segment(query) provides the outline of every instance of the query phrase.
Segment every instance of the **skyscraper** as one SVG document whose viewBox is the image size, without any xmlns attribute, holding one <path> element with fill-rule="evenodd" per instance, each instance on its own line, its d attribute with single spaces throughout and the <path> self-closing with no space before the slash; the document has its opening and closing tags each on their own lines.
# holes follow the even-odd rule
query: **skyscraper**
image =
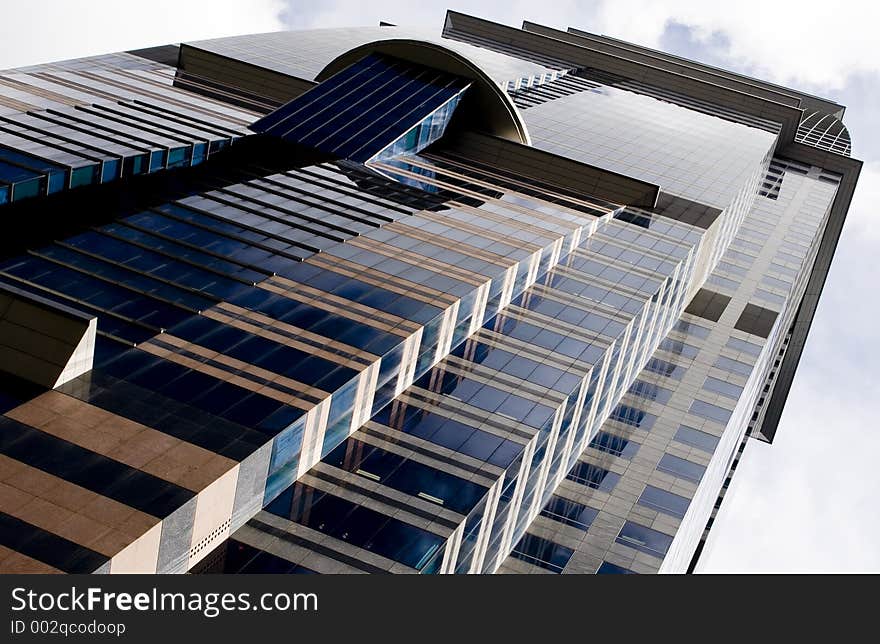
<svg viewBox="0 0 880 644">
<path fill-rule="evenodd" d="M 257 34 L 127 52 L 0 72 L 0 210 L 7 225 L 0 256 L 0 572 L 193 572 L 648 573 L 692 570 L 747 439 L 772 441 L 860 170 L 841 119 L 845 108 L 831 101 L 573 28 L 564 32 L 527 22 L 519 30 L 450 11 L 441 32 L 392 26 Z"/>
</svg>

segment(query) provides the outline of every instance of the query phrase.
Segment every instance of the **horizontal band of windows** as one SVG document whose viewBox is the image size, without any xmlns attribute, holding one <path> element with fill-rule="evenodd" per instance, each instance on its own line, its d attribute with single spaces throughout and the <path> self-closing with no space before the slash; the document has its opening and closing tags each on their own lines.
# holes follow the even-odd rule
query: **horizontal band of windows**
<svg viewBox="0 0 880 644">
<path fill-rule="evenodd" d="M 703 389 L 709 391 L 734 399 L 738 399 L 744 389 L 740 386 L 709 376 L 704 382 Z"/>
<path fill-rule="evenodd" d="M 674 440 L 696 448 L 708 453 L 713 453 L 718 444 L 720 438 L 702 431 L 689 427 L 685 425 L 681 425 L 675 435 Z"/>
<path fill-rule="evenodd" d="M 621 478 L 619 474 L 589 463 L 578 461 L 566 476 L 568 480 L 605 492 L 610 492 Z"/>
<path fill-rule="evenodd" d="M 558 573 L 562 571 L 574 552 L 571 548 L 565 547 L 538 536 L 526 533 L 511 552 L 511 556 Z"/>
<path fill-rule="evenodd" d="M 265 508 L 268 512 L 323 533 L 420 571 L 440 549 L 445 540 L 440 536 L 381 513 L 301 483 L 296 483 L 282 493 Z"/>
<path fill-rule="evenodd" d="M 681 496 L 653 486 L 647 485 L 638 500 L 639 504 L 669 515 L 678 518 L 683 518 L 690 504 L 690 499 Z"/>
<path fill-rule="evenodd" d="M 631 459 L 638 451 L 640 444 L 634 441 L 603 431 L 599 431 L 589 444 L 588 447 L 625 459 Z"/>
<path fill-rule="evenodd" d="M 323 462 L 357 474 L 407 494 L 420 497 L 464 515 L 468 514 L 487 493 L 487 488 L 413 460 L 368 444 L 349 437 L 325 457 Z"/>
<path fill-rule="evenodd" d="M 585 531 L 589 528 L 599 511 L 586 505 L 580 504 L 560 496 L 553 495 L 540 513 L 543 516 L 565 524 Z"/>
<path fill-rule="evenodd" d="M 700 481 L 705 471 L 705 466 L 700 465 L 691 461 L 666 453 L 661 459 L 656 468 L 659 471 L 664 472 L 691 481 L 696 482 Z"/>
<path fill-rule="evenodd" d="M 631 521 L 626 521 L 615 541 L 655 557 L 661 558 L 667 553 L 674 537 Z"/>
</svg>

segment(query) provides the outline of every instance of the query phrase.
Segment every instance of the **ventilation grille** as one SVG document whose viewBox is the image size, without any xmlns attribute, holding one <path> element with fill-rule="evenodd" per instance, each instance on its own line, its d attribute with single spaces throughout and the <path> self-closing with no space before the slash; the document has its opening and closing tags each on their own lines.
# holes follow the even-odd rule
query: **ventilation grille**
<svg viewBox="0 0 880 644">
<path fill-rule="evenodd" d="M 189 556 L 191 559 L 197 556 L 207 548 L 212 547 L 217 540 L 229 529 L 231 522 L 231 517 L 225 521 L 209 534 L 201 540 L 190 549 Z"/>
</svg>

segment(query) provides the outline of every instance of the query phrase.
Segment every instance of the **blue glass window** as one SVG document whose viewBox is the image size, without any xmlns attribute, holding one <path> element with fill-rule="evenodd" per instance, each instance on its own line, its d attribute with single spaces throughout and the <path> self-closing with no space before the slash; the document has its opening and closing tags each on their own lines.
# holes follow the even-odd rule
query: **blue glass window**
<svg viewBox="0 0 880 644">
<path fill-rule="evenodd" d="M 634 407 L 627 405 L 619 404 L 610 414 L 609 419 L 648 431 L 651 429 L 657 417 L 654 415 Z"/>
<path fill-rule="evenodd" d="M 561 572 L 573 554 L 573 550 L 532 534 L 525 534 L 511 552 L 511 556 L 555 572 Z"/>
<path fill-rule="evenodd" d="M 635 380 L 628 393 L 643 398 L 650 401 L 655 401 L 661 404 L 665 404 L 671 399 L 672 391 L 655 384 L 639 380 Z"/>
<path fill-rule="evenodd" d="M 730 337 L 726 345 L 726 346 L 735 350 L 755 356 L 759 355 L 764 347 L 738 338 Z"/>
<path fill-rule="evenodd" d="M 349 543 L 419 570 L 423 568 L 444 543 L 444 538 L 376 511 L 297 482 L 265 507 L 267 511 Z"/>
<path fill-rule="evenodd" d="M 314 571 L 272 554 L 258 549 L 237 540 L 231 539 L 224 546 L 225 550 L 223 562 L 223 569 L 216 571 L 228 574 L 315 574 Z"/>
<path fill-rule="evenodd" d="M 573 481 L 587 486 L 588 487 L 607 492 L 612 490 L 621 476 L 595 465 L 579 461 L 568 474 L 566 478 Z"/>
<path fill-rule="evenodd" d="M 621 566 L 604 561 L 597 570 L 595 574 L 638 574 L 633 571 Z"/>
<path fill-rule="evenodd" d="M 753 365 L 729 358 L 725 356 L 719 356 L 714 365 L 716 367 L 723 370 L 739 374 L 739 375 L 748 376 L 751 372 L 753 368 Z"/>
<path fill-rule="evenodd" d="M 651 529 L 631 521 L 626 521 L 615 541 L 653 556 L 662 558 L 668 551 L 669 547 L 673 541 L 673 537 L 664 533 Z"/>
<path fill-rule="evenodd" d="M 699 348 L 693 346 L 677 340 L 667 338 L 661 341 L 658 348 L 674 354 L 681 355 L 686 358 L 693 359 L 699 352 Z"/>
<path fill-rule="evenodd" d="M 656 469 L 694 482 L 699 482 L 706 468 L 703 466 L 688 460 L 677 457 L 668 453 L 663 455 Z"/>
<path fill-rule="evenodd" d="M 250 126 L 255 131 L 316 148 L 335 156 L 363 163 L 378 155 L 388 157 L 404 153 L 414 153 L 441 137 L 462 93 L 471 83 L 463 78 L 382 55 L 371 54 L 335 74 Z"/>
<path fill-rule="evenodd" d="M 638 450 L 640 444 L 630 440 L 604 431 L 599 431 L 589 444 L 589 447 L 623 458 L 630 459 Z"/>
<path fill-rule="evenodd" d="M 658 358 L 651 358 L 645 366 L 646 371 L 669 377 L 676 380 L 680 380 L 683 374 L 687 370 L 683 367 Z"/>
<path fill-rule="evenodd" d="M 402 419 L 398 418 L 392 419 L 393 405 L 388 405 L 376 414 L 373 420 L 412 435 L 483 461 L 488 462 L 506 469 L 516 456 L 523 451 L 522 445 L 457 421 L 412 407 L 405 408 Z"/>
<path fill-rule="evenodd" d="M 709 453 L 713 453 L 720 439 L 713 435 L 681 424 L 674 438 L 678 441 Z"/>
<path fill-rule="evenodd" d="M 707 377 L 703 385 L 703 389 L 734 399 L 738 399 L 743 390 L 743 388 L 739 386 L 710 376 L 711 377 Z"/>
<path fill-rule="evenodd" d="M 461 514 L 468 514 L 485 495 L 487 488 L 448 473 L 362 442 L 350 437 L 327 455 L 323 462 L 348 471 L 360 474 L 395 489 L 447 507 Z"/>
<path fill-rule="evenodd" d="M 690 406 L 689 413 L 706 419 L 715 421 L 724 424 L 731 418 L 732 411 L 723 408 L 706 402 L 701 400 L 694 400 Z"/>
<path fill-rule="evenodd" d="M 638 503 L 645 506 L 666 514 L 679 518 L 683 518 L 689 506 L 690 500 L 686 498 L 647 484 L 645 489 L 640 496 Z"/>
<path fill-rule="evenodd" d="M 577 503 L 563 497 L 553 495 L 547 504 L 542 510 L 540 514 L 546 517 L 583 530 L 587 530 L 597 515 L 599 511 L 588 506 Z"/>
</svg>

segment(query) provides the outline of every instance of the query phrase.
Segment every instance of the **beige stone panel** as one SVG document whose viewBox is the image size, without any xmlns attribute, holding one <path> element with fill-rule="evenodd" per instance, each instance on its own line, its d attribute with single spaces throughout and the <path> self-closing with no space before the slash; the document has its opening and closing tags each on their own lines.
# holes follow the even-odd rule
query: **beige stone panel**
<svg viewBox="0 0 880 644">
<path fill-rule="evenodd" d="M 231 519 L 239 470 L 240 466 L 236 465 L 206 488 L 198 495 L 192 533 L 190 554 L 188 568 L 194 565 L 212 550 L 213 546 L 229 535 Z"/>
<path fill-rule="evenodd" d="M 33 558 L 0 545 L 0 574 L 62 574 L 62 571 Z"/>
<path fill-rule="evenodd" d="M 110 566 L 110 574 L 152 574 L 156 572 L 162 523 L 156 523 L 153 527 L 111 559 Z"/>
</svg>

